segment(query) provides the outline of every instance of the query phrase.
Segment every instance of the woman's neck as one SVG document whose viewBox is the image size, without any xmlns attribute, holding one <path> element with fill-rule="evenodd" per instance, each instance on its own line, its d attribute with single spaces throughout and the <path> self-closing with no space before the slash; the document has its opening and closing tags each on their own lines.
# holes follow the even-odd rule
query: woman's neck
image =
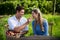
<svg viewBox="0 0 60 40">
<path fill-rule="evenodd" d="M 37 18 L 34 20 L 38 23 L 39 23 L 39 19 Z M 41 21 L 43 21 L 43 18 L 41 18 Z"/>
<path fill-rule="evenodd" d="M 38 21 L 38 18 L 35 18 L 36 21 Z"/>
<path fill-rule="evenodd" d="M 36 23 L 40 22 L 38 20 L 38 18 L 35 19 Z"/>
</svg>

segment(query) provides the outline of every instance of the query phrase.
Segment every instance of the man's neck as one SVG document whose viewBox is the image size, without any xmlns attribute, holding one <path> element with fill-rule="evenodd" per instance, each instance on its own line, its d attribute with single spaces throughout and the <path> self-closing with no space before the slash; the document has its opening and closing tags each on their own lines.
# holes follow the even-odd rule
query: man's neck
<svg viewBox="0 0 60 40">
<path fill-rule="evenodd" d="M 19 21 L 21 17 L 16 15 L 16 19 Z"/>
</svg>

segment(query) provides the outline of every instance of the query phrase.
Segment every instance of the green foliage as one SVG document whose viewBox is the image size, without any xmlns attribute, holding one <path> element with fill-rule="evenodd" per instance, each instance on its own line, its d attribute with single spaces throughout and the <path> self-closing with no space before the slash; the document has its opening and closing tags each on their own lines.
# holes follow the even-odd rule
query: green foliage
<svg viewBox="0 0 60 40">
<path fill-rule="evenodd" d="M 56 4 L 56 12 L 59 12 L 60 14 L 60 0 L 55 0 L 57 1 Z"/>
<path fill-rule="evenodd" d="M 34 8 L 39 8 L 43 13 L 47 13 L 52 12 L 52 1 L 40 0 L 5 0 L 7 1 L 0 2 L 0 7 L 1 5 L 0 10 L 0 15 L 2 15 L 6 13 L 9 14 L 11 14 L 15 13 L 15 9 L 17 5 L 18 4 L 22 6 L 24 6 L 25 10 L 25 13 L 31 13 L 31 10 Z"/>
<path fill-rule="evenodd" d="M 24 6 L 25 10 L 25 13 L 31 13 L 31 10 L 34 8 L 39 8 L 42 12 L 47 14 L 51 12 L 53 12 L 53 1 L 51 0 L 1 0 L 0 3 L 0 7 L 1 5 L 0 9 L 0 11 L 1 9 L 0 14 L 6 14 L 4 13 L 10 14 L 15 13 L 15 9 L 18 3 L 19 4 L 22 6 Z M 56 12 L 59 12 L 60 13 L 59 9 L 60 11 L 60 0 L 56 0 Z M 11 8 L 10 9 L 10 7 L 11 7 Z M 9 12 L 8 13 L 8 11 L 9 11 Z"/>
<path fill-rule="evenodd" d="M 1 3 L 0 6 L 0 15 L 7 14 L 5 13 L 10 14 L 11 14 L 15 11 L 13 3 L 4 2 L 6 3 Z"/>
<path fill-rule="evenodd" d="M 6 40 L 5 33 L 4 26 L 3 28 L 0 24 L 1 28 L 0 26 L 0 40 Z"/>
<path fill-rule="evenodd" d="M 52 8 L 53 4 L 52 1 L 41 0 L 37 1 L 39 2 L 39 5 L 38 6 L 42 12 L 48 14 L 46 13 L 52 12 Z"/>
</svg>

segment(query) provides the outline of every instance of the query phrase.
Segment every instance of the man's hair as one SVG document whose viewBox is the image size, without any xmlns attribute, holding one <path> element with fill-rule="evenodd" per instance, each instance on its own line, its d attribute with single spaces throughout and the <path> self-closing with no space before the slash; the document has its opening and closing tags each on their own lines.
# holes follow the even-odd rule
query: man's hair
<svg viewBox="0 0 60 40">
<path fill-rule="evenodd" d="M 20 11 L 25 8 L 23 7 L 18 4 L 17 3 L 16 12 L 19 11 Z"/>
</svg>

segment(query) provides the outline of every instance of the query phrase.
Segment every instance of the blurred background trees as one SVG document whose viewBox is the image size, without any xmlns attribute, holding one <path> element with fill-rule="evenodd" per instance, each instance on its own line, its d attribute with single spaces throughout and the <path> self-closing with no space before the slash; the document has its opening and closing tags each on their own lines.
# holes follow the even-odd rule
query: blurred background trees
<svg viewBox="0 0 60 40">
<path fill-rule="evenodd" d="M 17 5 L 18 4 L 22 6 L 24 6 L 25 10 L 25 13 L 31 13 L 31 11 L 33 8 L 37 8 L 37 7 L 43 12 L 41 13 L 45 13 L 48 14 L 53 12 L 53 2 L 55 1 L 51 0 L 0 0 L 0 15 L 7 14 L 14 14 L 15 13 L 15 9 Z M 56 4 L 55 7 L 56 5 L 55 10 L 57 13 L 60 13 L 59 9 L 60 11 L 60 0 L 56 0 Z M 28 10 L 28 11 L 27 12 L 27 10 Z"/>
</svg>

